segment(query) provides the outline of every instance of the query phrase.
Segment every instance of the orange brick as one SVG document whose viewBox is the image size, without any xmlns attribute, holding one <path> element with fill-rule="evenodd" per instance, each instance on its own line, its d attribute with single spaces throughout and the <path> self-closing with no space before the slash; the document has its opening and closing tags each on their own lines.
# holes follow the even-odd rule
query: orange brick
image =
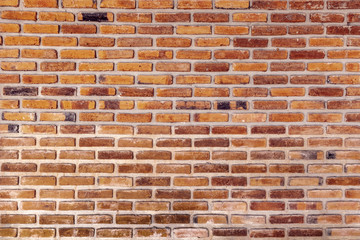
<svg viewBox="0 0 360 240">
<path fill-rule="evenodd" d="M 339 47 L 343 46 L 344 43 L 342 38 L 310 38 L 309 41 L 309 46 L 312 47 Z"/>
<path fill-rule="evenodd" d="M 44 34 L 57 34 L 59 31 L 59 26 L 57 25 L 33 24 L 24 24 L 23 29 L 24 33 L 35 33 Z"/>
<path fill-rule="evenodd" d="M 82 121 L 113 121 L 114 119 L 114 114 L 112 113 L 80 113 L 79 116 L 79 120 Z"/>
<path fill-rule="evenodd" d="M 149 25 L 143 25 L 138 28 L 138 33 L 143 34 L 153 34 L 158 35 L 169 34 L 173 34 L 173 29 L 175 28 L 171 25 L 153 25 L 155 26 Z"/>
<path fill-rule="evenodd" d="M 341 63 L 308 63 L 307 68 L 307 70 L 312 71 L 342 71 L 343 69 L 343 64 Z"/>
<path fill-rule="evenodd" d="M 360 65 L 357 63 L 346 63 L 345 67 L 346 69 L 346 71 L 351 72 L 359 72 L 360 70 Z"/>
<path fill-rule="evenodd" d="M 16 24 L 9 24 L 11 23 L 7 24 L 3 23 L 4 24 L 0 24 L 0 32 L 11 33 L 16 33 L 20 32 L 20 25 Z"/>
<path fill-rule="evenodd" d="M 195 88 L 194 95 L 196 97 L 228 97 L 229 95 L 229 89 L 227 88 Z"/>
<path fill-rule="evenodd" d="M 284 26 L 266 25 L 268 26 L 253 26 L 251 30 L 251 34 L 254 36 L 265 36 L 282 35 L 286 35 L 287 31 L 287 28 Z"/>
<path fill-rule="evenodd" d="M 265 122 L 268 115 L 259 113 L 260 114 L 233 114 L 232 119 L 233 122 Z"/>
<path fill-rule="evenodd" d="M 102 37 L 81 37 L 79 41 L 79 45 L 85 47 L 113 47 L 115 44 L 115 40 L 114 38 Z"/>
<path fill-rule="evenodd" d="M 50 1 L 44 0 L 24 0 L 24 6 L 27 8 L 58 8 L 58 1 L 56 0 L 48 0 Z"/>
<path fill-rule="evenodd" d="M 152 118 L 152 114 L 151 113 L 137 114 L 127 114 L 123 113 L 125 114 L 117 114 L 116 121 L 121 122 L 150 122 Z"/>
<path fill-rule="evenodd" d="M 21 132 L 25 133 L 26 134 L 56 134 L 56 127 L 52 125 L 22 125 L 21 128 Z"/>
<path fill-rule="evenodd" d="M 256 59 L 286 59 L 287 57 L 287 51 L 281 50 L 270 51 L 268 50 L 254 50 L 254 54 L 253 58 Z"/>
<path fill-rule="evenodd" d="M 117 42 L 117 45 L 120 47 L 138 47 L 142 46 L 143 47 L 147 47 L 152 46 L 153 42 L 151 38 L 119 38 Z"/>
<path fill-rule="evenodd" d="M 75 146 L 75 139 L 73 138 L 44 138 L 40 139 L 40 146 L 53 146 L 60 147 Z M 48 165 L 44 164 L 46 165 L 41 165 L 41 171 L 46 171 L 50 170 L 52 165 Z M 61 171 L 61 167 L 59 170 Z M 71 169 L 73 168 L 68 168 Z M 69 164 L 68 166 L 70 166 Z M 55 165 L 54 166 L 55 168 Z"/>
<path fill-rule="evenodd" d="M 59 199 L 65 198 L 63 199 L 70 198 L 74 198 L 74 190 L 69 190 L 61 189 L 57 190 L 45 189 L 41 189 L 40 192 L 40 198 L 61 198 Z"/>
<path fill-rule="evenodd" d="M 301 113 L 287 113 L 289 114 L 283 113 L 271 113 L 269 116 L 269 120 L 272 122 L 300 122 L 304 120 L 304 115 Z"/>
<path fill-rule="evenodd" d="M 157 114 L 156 117 L 156 121 L 159 122 L 189 122 L 190 120 L 190 115 L 188 114 Z"/>
<path fill-rule="evenodd" d="M 235 88 L 233 91 L 233 95 L 237 97 L 266 97 L 268 94 L 268 89 L 264 88 Z"/>
<path fill-rule="evenodd" d="M 134 51 L 132 50 L 100 50 L 98 53 L 98 57 L 101 59 L 129 59 L 134 57 Z M 87 51 L 89 51 L 88 49 Z"/>
<path fill-rule="evenodd" d="M 230 44 L 230 39 L 228 38 L 199 38 L 195 39 L 195 45 L 198 47 L 210 47 L 225 46 L 229 46 Z"/>
<path fill-rule="evenodd" d="M 16 74 L 0 74 L 0 83 L 19 83 L 20 81 L 20 76 Z"/>
<path fill-rule="evenodd" d="M 271 96 L 278 97 L 282 97 L 299 96 L 304 96 L 305 94 L 305 89 L 303 88 L 273 88 L 270 90 Z"/>
<path fill-rule="evenodd" d="M 245 84 L 249 83 L 250 79 L 248 76 L 238 75 L 219 75 L 215 76 L 215 84 Z"/>
<path fill-rule="evenodd" d="M 247 138 L 245 139 L 232 139 L 232 145 L 238 147 L 265 147 L 266 145 L 266 139 L 260 139 L 262 138 L 257 139 L 253 139 Z"/>
<path fill-rule="evenodd" d="M 160 50 L 140 50 L 138 53 L 138 59 L 142 60 L 159 59 L 171 59 L 173 58 L 173 54 L 172 51 Z"/>
<path fill-rule="evenodd" d="M 20 229 L 19 233 L 19 237 L 25 238 L 42 237 L 48 238 L 55 237 L 56 231 L 55 233 L 55 229 L 51 229 L 33 228 L 29 228 L 27 229 Z"/>
<path fill-rule="evenodd" d="M 74 14 L 66 12 L 40 12 L 39 15 L 39 20 L 42 21 L 57 21 L 62 22 L 67 21 L 71 22 L 75 21 L 75 17 Z"/>
<path fill-rule="evenodd" d="M 1 69 L 5 71 L 35 71 L 37 68 L 36 62 L 2 62 L 1 65 Z"/>
<path fill-rule="evenodd" d="M 17 49 L 0 49 L 0 57 L 3 58 L 18 58 L 19 56 L 19 50 Z"/>
<path fill-rule="evenodd" d="M 23 100 L 22 103 L 23 108 L 27 108 L 44 109 L 52 109 L 57 108 L 57 101 L 53 100 Z"/>
<path fill-rule="evenodd" d="M 267 69 L 268 68 L 267 63 L 233 63 L 233 70 L 236 71 L 260 71 L 265 72 Z"/>
<path fill-rule="evenodd" d="M 102 63 L 96 62 L 98 63 L 80 63 L 79 66 L 79 71 L 113 71 L 114 69 L 114 65 L 115 64 L 106 62 Z"/>
<path fill-rule="evenodd" d="M 248 59 L 249 57 L 249 53 L 248 51 L 228 50 L 217 50 L 215 51 L 214 52 L 214 57 L 217 59 Z"/>
<path fill-rule="evenodd" d="M 61 50 L 60 53 L 60 57 L 63 59 L 88 59 L 95 58 L 95 51 L 93 50 Z"/>
<path fill-rule="evenodd" d="M 186 76 L 177 76 L 176 81 L 177 84 L 207 84 L 211 82 L 211 80 L 210 76 L 202 76 L 192 75 L 188 76 L 188 75 Z"/>
<path fill-rule="evenodd" d="M 160 97 L 171 97 L 175 96 L 180 97 L 191 97 L 192 91 L 190 88 L 164 88 L 160 89 L 157 89 L 156 95 Z"/>
<path fill-rule="evenodd" d="M 42 45 L 47 46 L 77 46 L 77 38 L 71 37 L 43 37 L 42 40 Z"/>
<path fill-rule="evenodd" d="M 43 50 L 27 49 L 23 49 L 21 52 L 21 56 L 24 58 L 31 58 L 48 59 L 55 59 L 57 58 L 57 54 L 56 50 L 49 49 L 47 50 Z"/>
<path fill-rule="evenodd" d="M 324 109 L 325 107 L 325 106 L 324 102 L 320 101 L 292 101 L 290 105 L 291 108 L 294 109 Z"/>
<path fill-rule="evenodd" d="M 186 63 L 182 62 L 178 63 L 174 62 L 157 62 L 155 68 L 157 71 L 166 72 L 189 72 L 190 70 L 190 63 Z"/>
<path fill-rule="evenodd" d="M 14 109 L 19 108 L 19 101 L 17 100 L 0 100 L 0 109 Z"/>
<path fill-rule="evenodd" d="M 4 40 L 5 45 L 13 46 L 20 45 L 25 45 L 29 46 L 33 45 L 36 46 L 40 45 L 40 39 L 39 37 L 21 36 L 6 36 Z"/>
<path fill-rule="evenodd" d="M 341 148 L 343 142 L 341 138 L 311 138 L 307 140 L 309 141 L 308 142 L 309 146 L 325 146 L 323 147 L 330 146 L 340 146 Z"/>
<path fill-rule="evenodd" d="M 133 22 L 146 23 L 150 23 L 152 18 L 152 14 L 150 13 L 119 13 L 116 15 L 118 23 L 119 22 Z"/>
<path fill-rule="evenodd" d="M 180 50 L 176 52 L 176 58 L 179 59 L 210 59 L 211 57 L 211 51 L 203 51 L 185 50 Z"/>
<path fill-rule="evenodd" d="M 133 133 L 133 128 L 130 126 L 124 126 L 108 125 L 104 125 L 99 127 L 98 132 L 102 134 L 127 134 L 132 135 Z"/>
<path fill-rule="evenodd" d="M 65 113 L 67 114 L 61 113 L 41 113 L 40 116 L 40 121 L 75 121 L 75 117 L 74 113 Z"/>
<path fill-rule="evenodd" d="M 61 75 L 60 78 L 60 82 L 63 84 L 95 84 L 96 77 L 94 76 L 96 75 Z"/>
<path fill-rule="evenodd" d="M 169 9 L 173 8 L 174 5 L 173 0 L 140 0 L 138 4 L 138 7 L 141 9 Z"/>
<path fill-rule="evenodd" d="M 172 84 L 172 76 L 170 75 L 139 75 L 138 78 L 138 82 L 141 84 L 155 84 L 164 85 L 168 85 Z"/>
<path fill-rule="evenodd" d="M 196 122 L 227 122 L 229 117 L 228 114 L 220 113 L 199 113 L 194 115 L 194 118 Z"/>
<path fill-rule="evenodd" d="M 19 6 L 19 0 L 5 0 L 1 2 L 0 5 L 1 6 L 15 7 Z"/>
<path fill-rule="evenodd" d="M 103 8 L 110 8 L 127 9 L 134 9 L 135 7 L 136 1 L 134 0 L 124 0 L 120 1 L 116 0 L 103 0 L 102 2 L 101 0 L 100 7 Z"/>
<path fill-rule="evenodd" d="M 337 59 L 346 58 L 359 58 L 360 56 L 360 51 L 356 50 L 331 50 L 333 51 L 328 51 L 328 57 L 331 58 Z"/>
<path fill-rule="evenodd" d="M 215 34 L 222 35 L 246 35 L 249 33 L 249 29 L 248 27 L 238 26 L 215 26 L 214 31 Z"/>
<path fill-rule="evenodd" d="M 266 22 L 267 20 L 267 14 L 265 13 L 235 13 L 232 15 L 234 23 L 235 22 Z M 232 8 L 230 4 L 229 6 L 231 8 Z"/>
<path fill-rule="evenodd" d="M 50 185 L 54 186 L 55 184 L 56 178 L 54 177 L 44 177 L 40 176 L 38 177 L 32 176 L 30 177 L 22 177 L 21 180 L 21 184 L 24 185 Z"/>
<path fill-rule="evenodd" d="M 36 140 L 33 138 L 0 138 L 0 145 L 3 146 L 35 146 Z"/>
<path fill-rule="evenodd" d="M 36 19 L 37 14 L 36 12 L 28 11 L 2 11 L 1 16 L 2 19 L 20 20 L 30 20 L 35 21 Z"/>
<path fill-rule="evenodd" d="M 179 0 L 178 3 L 178 8 L 181 9 L 212 9 L 212 0 Z"/>
<path fill-rule="evenodd" d="M 36 120 L 36 116 L 35 113 L 29 113 L 21 112 L 17 113 L 9 112 L 4 112 L 3 114 L 3 118 L 4 120 L 13 121 L 34 121 Z"/>
<path fill-rule="evenodd" d="M 215 0 L 215 6 L 216 8 L 233 9 L 245 9 L 249 7 L 250 3 L 250 1 L 248 0 Z"/>
<path fill-rule="evenodd" d="M 97 6 L 96 2 L 95 2 L 91 0 L 62 0 L 62 6 L 65 8 L 96 8 Z"/>
<path fill-rule="evenodd" d="M 125 85 L 129 85 L 134 84 L 134 78 L 133 76 L 125 75 L 100 75 L 100 84 L 109 84 L 114 85 L 112 84 Z M 94 78 L 94 82 L 92 83 L 95 83 L 95 75 Z"/>
<path fill-rule="evenodd" d="M 207 34 L 211 34 L 211 26 L 190 26 L 179 25 L 176 29 L 176 33 L 182 35 L 180 34 L 187 35 L 196 35 Z"/>
<path fill-rule="evenodd" d="M 120 71 L 133 71 L 148 72 L 152 71 L 152 63 L 138 62 L 140 63 L 118 63 L 117 66 L 117 70 Z"/>
<path fill-rule="evenodd" d="M 311 113 L 312 114 L 308 114 L 308 122 L 341 122 L 343 117 L 342 114 L 332 113 L 321 114 Z"/>
<path fill-rule="evenodd" d="M 73 62 L 42 62 L 40 65 L 41 72 L 42 71 L 74 71 L 76 66 L 77 65 Z"/>
</svg>

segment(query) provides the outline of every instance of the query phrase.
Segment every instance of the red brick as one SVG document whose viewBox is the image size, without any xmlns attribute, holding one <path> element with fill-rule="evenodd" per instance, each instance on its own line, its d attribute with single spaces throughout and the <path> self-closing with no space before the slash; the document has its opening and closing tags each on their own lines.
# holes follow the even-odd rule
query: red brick
<svg viewBox="0 0 360 240">
<path fill-rule="evenodd" d="M 283 10 L 287 8 L 287 2 L 283 0 L 265 1 L 267 0 L 254 0 L 252 4 L 252 8 L 257 9 L 261 9 L 274 10 L 276 9 Z"/>
<path fill-rule="evenodd" d="M 274 22 L 293 22 L 291 23 L 298 22 L 305 22 L 306 18 L 305 14 L 296 13 L 286 14 L 278 13 L 274 13 L 272 14 L 271 15 L 271 21 Z"/>
</svg>

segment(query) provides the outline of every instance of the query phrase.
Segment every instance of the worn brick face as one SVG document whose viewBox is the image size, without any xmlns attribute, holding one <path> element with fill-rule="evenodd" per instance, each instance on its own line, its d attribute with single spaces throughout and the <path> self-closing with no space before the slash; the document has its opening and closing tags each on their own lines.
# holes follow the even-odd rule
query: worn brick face
<svg viewBox="0 0 360 240">
<path fill-rule="evenodd" d="M 360 113 L 360 76 L 359 0 L 0 0 L 0 238 L 9 239 L 61 238 L 210 239 L 266 238 L 271 239 L 355 239 L 359 238 L 360 158 Z"/>
</svg>

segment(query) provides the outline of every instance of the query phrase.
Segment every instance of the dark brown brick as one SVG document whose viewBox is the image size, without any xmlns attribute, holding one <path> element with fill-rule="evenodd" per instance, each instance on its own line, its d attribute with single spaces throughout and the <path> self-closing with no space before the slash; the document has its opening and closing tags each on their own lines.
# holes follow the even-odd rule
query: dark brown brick
<svg viewBox="0 0 360 240">
<path fill-rule="evenodd" d="M 234 41 L 234 47 L 254 48 L 264 48 L 268 46 L 268 39 L 258 38 L 235 38 Z"/>
<path fill-rule="evenodd" d="M 295 198 L 304 198 L 304 190 L 292 190 L 288 189 L 290 190 L 271 190 L 270 193 L 270 197 L 273 198 L 277 199 L 288 198 L 290 199 Z"/>
<path fill-rule="evenodd" d="M 229 139 L 225 138 L 210 138 L 202 139 L 197 138 L 194 142 L 195 147 L 228 147 L 229 145 Z"/>
<path fill-rule="evenodd" d="M 245 228 L 219 228 L 217 229 L 213 229 L 213 235 L 217 237 L 242 237 L 247 236 L 247 229 Z"/>
<path fill-rule="evenodd" d="M 225 164 L 196 164 L 194 167 L 194 172 L 196 173 L 200 173 L 213 172 L 211 173 L 219 172 L 226 173 L 224 172 L 229 172 L 229 165 Z"/>
<path fill-rule="evenodd" d="M 272 224 L 299 224 L 304 223 L 304 216 L 302 215 L 272 215 L 271 217 L 270 215 L 269 222 Z"/>
<path fill-rule="evenodd" d="M 211 184 L 214 186 L 245 186 L 247 185 L 247 181 L 246 177 L 212 177 L 211 180 Z"/>
<path fill-rule="evenodd" d="M 285 134 L 286 130 L 287 129 L 283 126 L 255 126 L 251 128 L 251 133 L 254 134 Z"/>
<path fill-rule="evenodd" d="M 262 201 L 257 201 L 255 202 L 251 202 L 250 207 L 251 210 L 258 211 L 280 211 L 285 210 L 285 203 L 283 202 L 274 202 L 266 201 L 268 202 Z"/>
<path fill-rule="evenodd" d="M 159 215 L 155 215 L 154 218 L 155 223 L 162 224 L 183 224 L 190 223 L 190 215 L 186 214 L 157 214 Z"/>
</svg>

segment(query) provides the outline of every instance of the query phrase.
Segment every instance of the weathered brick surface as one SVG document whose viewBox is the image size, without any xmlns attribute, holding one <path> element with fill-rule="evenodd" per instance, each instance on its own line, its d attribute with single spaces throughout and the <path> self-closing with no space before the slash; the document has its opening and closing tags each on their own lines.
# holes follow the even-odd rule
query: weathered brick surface
<svg viewBox="0 0 360 240">
<path fill-rule="evenodd" d="M 360 0 L 0 0 L 0 239 L 74 239 L 141 238 L 158 239 L 249 239 L 358 239 L 360 235 L 360 150 L 360 99 L 360 24 Z"/>
</svg>

